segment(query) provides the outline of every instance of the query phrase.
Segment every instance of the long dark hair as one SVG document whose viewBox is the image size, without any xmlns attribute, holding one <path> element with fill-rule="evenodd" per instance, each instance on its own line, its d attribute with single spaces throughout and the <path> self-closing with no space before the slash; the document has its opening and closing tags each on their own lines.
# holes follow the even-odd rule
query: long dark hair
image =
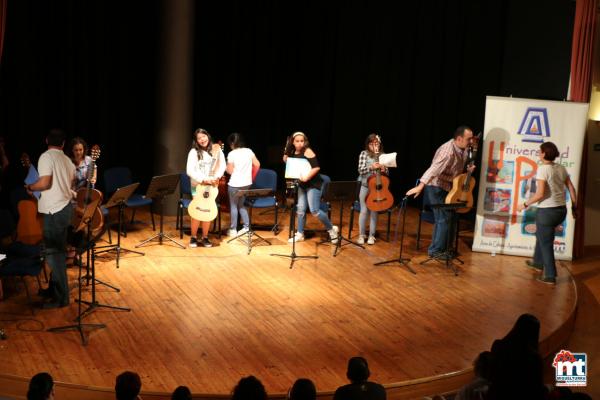
<svg viewBox="0 0 600 400">
<path fill-rule="evenodd" d="M 309 147 L 310 149 L 310 145 L 307 135 L 302 132 L 295 132 L 295 133 L 288 137 L 285 150 L 284 151 L 284 155 L 290 156 L 294 155 L 295 151 L 295 147 L 293 144 L 293 140 L 295 136 L 302 135 L 304 138 L 304 145 L 302 150 L 300 154 L 303 154 Z"/>
<path fill-rule="evenodd" d="M 88 146 L 86 142 L 83 138 L 79 137 L 76 137 L 70 140 L 67 150 L 66 148 L 66 153 L 68 157 L 72 160 L 74 160 L 74 156 L 73 147 L 78 144 L 80 144 L 83 146 L 83 150 L 84 158 L 88 151 Z"/>
<path fill-rule="evenodd" d="M 365 151 L 371 156 L 375 156 L 375 153 L 374 153 L 370 150 L 369 145 L 372 141 L 377 140 L 379 143 L 379 152 L 382 153 L 383 151 L 383 147 L 380 136 L 376 133 L 372 133 L 367 136 L 367 137 L 365 141 Z"/>
<path fill-rule="evenodd" d="M 192 148 L 194 148 L 197 152 L 198 159 L 200 160 L 203 158 L 202 151 L 206 151 L 208 153 L 212 156 L 212 148 L 213 143 L 211 135 L 204 129 L 200 128 L 196 129 L 193 135 Z M 198 144 L 197 139 L 197 135 L 201 133 L 207 135 L 209 140 L 207 145 L 206 148 L 203 148 Z"/>
<path fill-rule="evenodd" d="M 42 372 L 35 375 L 31 378 L 27 394 L 27 400 L 45 400 L 51 395 L 52 391 L 54 385 L 52 376 L 46 372 Z"/>
<path fill-rule="evenodd" d="M 245 143 L 242 135 L 238 133 L 233 133 L 228 136 L 228 137 L 227 141 L 232 150 L 234 149 L 243 148 L 245 147 Z"/>
</svg>

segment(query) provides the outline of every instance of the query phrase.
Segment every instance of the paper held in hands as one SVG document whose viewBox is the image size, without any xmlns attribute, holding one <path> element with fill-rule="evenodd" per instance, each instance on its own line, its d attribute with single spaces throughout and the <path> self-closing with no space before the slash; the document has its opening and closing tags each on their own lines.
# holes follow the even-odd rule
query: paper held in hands
<svg viewBox="0 0 600 400">
<path fill-rule="evenodd" d="M 304 176 L 307 176 L 312 168 L 308 160 L 301 158 L 288 158 L 286 162 L 285 177 L 287 179 L 299 179 Z"/>
<path fill-rule="evenodd" d="M 397 152 L 392 152 L 394 153 L 380 154 L 379 157 L 379 163 L 384 166 L 389 168 L 393 168 L 397 167 L 396 160 Z"/>
</svg>

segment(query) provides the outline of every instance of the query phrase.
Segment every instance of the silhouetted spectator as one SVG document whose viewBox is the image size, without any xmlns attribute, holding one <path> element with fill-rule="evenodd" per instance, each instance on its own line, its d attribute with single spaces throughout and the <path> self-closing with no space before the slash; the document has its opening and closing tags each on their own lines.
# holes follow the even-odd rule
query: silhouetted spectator
<svg viewBox="0 0 600 400">
<path fill-rule="evenodd" d="M 136 400 L 141 390 L 142 385 L 140 377 L 136 372 L 126 371 L 117 376 L 115 386 L 116 400 Z"/>
<path fill-rule="evenodd" d="M 485 351 L 480 353 L 474 362 L 474 369 L 475 379 L 470 383 L 461 388 L 457 394 L 454 400 L 481 400 L 485 399 L 489 387 L 491 376 L 491 352 Z"/>
<path fill-rule="evenodd" d="M 54 400 L 54 385 L 53 380 L 50 374 L 43 372 L 35 375 L 30 379 L 27 395 L 27 400 Z"/>
<path fill-rule="evenodd" d="M 313 382 L 309 379 L 301 378 L 296 380 L 292 387 L 290 389 L 288 393 L 288 400 L 316 400 L 316 388 Z"/>
<path fill-rule="evenodd" d="M 370 374 L 367 361 L 364 357 L 353 357 L 348 361 L 347 376 L 351 383 L 340 387 L 336 390 L 333 399 L 336 400 L 386 400 L 386 393 L 384 387 L 380 384 L 368 381 Z"/>
<path fill-rule="evenodd" d="M 171 400 L 191 400 L 192 398 L 191 392 L 189 388 L 186 386 L 180 386 L 176 388 L 171 397 Z"/>
<path fill-rule="evenodd" d="M 267 400 L 267 394 L 263 385 L 257 378 L 251 375 L 247 377 L 242 378 L 234 388 L 232 394 L 232 400 Z"/>
</svg>

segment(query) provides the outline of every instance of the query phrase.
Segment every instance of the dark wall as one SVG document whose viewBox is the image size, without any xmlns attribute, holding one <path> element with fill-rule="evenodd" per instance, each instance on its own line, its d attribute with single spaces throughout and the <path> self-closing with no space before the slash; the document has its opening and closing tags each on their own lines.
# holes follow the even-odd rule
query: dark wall
<svg viewBox="0 0 600 400">
<path fill-rule="evenodd" d="M 299 129 L 307 133 L 324 171 L 334 179 L 354 179 L 357 159 L 367 133 L 380 132 L 387 151 L 399 151 L 399 168 L 391 173 L 395 190 L 406 190 L 427 167 L 436 148 L 449 138 L 456 125 L 469 124 L 477 131 L 482 130 L 486 95 L 563 99 L 567 93 L 574 0 L 455 0 L 424 2 L 394 2 L 345 0 L 295 2 L 276 0 L 252 1 L 211 1 L 195 0 L 196 12 L 193 123 L 223 140 L 233 131 L 242 132 L 265 166 L 282 167 L 279 161 L 286 136 Z M 50 127 L 58 126 L 103 146 L 101 166 L 126 164 L 145 181 L 154 173 L 152 143 L 157 130 L 161 13 L 168 1 L 55 1 L 9 0 L 5 50 L 0 71 L 0 128 L 14 148 L 43 149 L 43 136 Z"/>
</svg>

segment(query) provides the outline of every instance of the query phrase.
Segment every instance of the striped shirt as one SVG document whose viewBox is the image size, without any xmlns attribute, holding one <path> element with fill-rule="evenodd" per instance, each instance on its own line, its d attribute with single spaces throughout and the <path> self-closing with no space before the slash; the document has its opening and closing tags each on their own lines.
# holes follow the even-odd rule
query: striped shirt
<svg viewBox="0 0 600 400">
<path fill-rule="evenodd" d="M 463 149 L 459 148 L 454 142 L 453 138 L 439 147 L 436 152 L 429 168 L 419 180 L 426 185 L 435 186 L 439 187 L 447 191 L 451 191 L 453 179 L 459 174 L 463 173 L 468 153 Z"/>
</svg>

